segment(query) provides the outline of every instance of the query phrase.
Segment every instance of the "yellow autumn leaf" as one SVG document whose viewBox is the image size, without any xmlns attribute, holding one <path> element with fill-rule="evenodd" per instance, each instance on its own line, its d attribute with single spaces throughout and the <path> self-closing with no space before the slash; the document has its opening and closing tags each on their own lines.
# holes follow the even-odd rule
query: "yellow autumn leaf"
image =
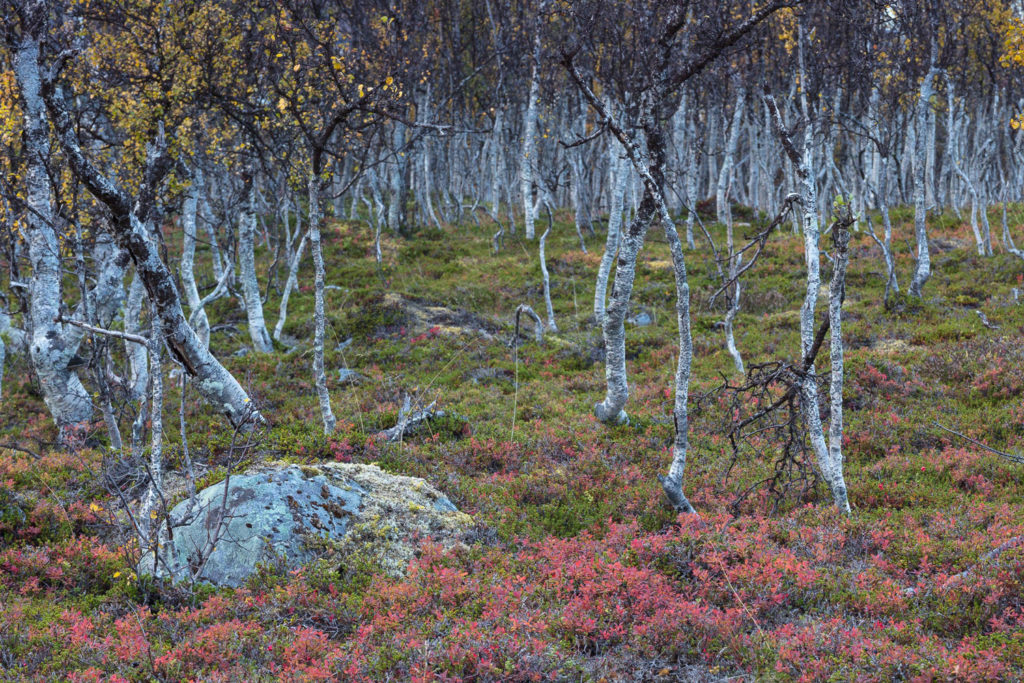
<svg viewBox="0 0 1024 683">
<path fill-rule="evenodd" d="M 100 512 L 104 509 L 101 506 L 95 503 L 91 503 L 89 507 L 92 512 Z"/>
<path fill-rule="evenodd" d="M 115 579 L 121 576 L 121 572 L 119 571 L 117 571 L 112 575 Z"/>
</svg>

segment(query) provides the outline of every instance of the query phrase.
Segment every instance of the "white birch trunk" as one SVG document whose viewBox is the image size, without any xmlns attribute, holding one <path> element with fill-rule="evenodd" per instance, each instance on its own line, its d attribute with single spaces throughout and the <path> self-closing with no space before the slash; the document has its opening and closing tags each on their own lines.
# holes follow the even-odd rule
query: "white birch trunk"
<svg viewBox="0 0 1024 683">
<path fill-rule="evenodd" d="M 848 219 L 852 224 L 853 216 L 848 213 L 846 218 L 838 216 L 832 232 L 834 248 L 833 276 L 830 285 L 829 313 L 830 319 L 830 357 L 831 363 L 830 386 L 829 463 L 831 473 L 825 475 L 833 495 L 834 503 L 840 511 L 849 514 L 850 509 L 843 471 L 843 458 L 842 447 L 844 423 L 843 418 L 844 349 L 842 334 L 842 306 L 845 294 L 846 269 L 848 264 L 850 232 L 842 223 Z"/>
<path fill-rule="evenodd" d="M 193 326 L 200 343 L 205 347 L 209 347 L 210 328 L 208 318 L 202 305 L 195 279 L 194 270 L 195 250 L 197 234 L 197 219 L 199 198 L 203 185 L 202 171 L 197 167 L 186 197 L 181 218 L 183 234 L 183 247 L 179 270 L 188 305 Z"/>
<path fill-rule="evenodd" d="M 550 291 L 550 283 L 548 270 L 546 265 L 545 250 L 545 244 L 550 228 L 550 227 L 544 231 L 540 238 L 539 243 L 539 258 L 542 275 L 543 289 L 543 293 L 545 301 L 547 314 L 547 327 L 552 332 L 557 333 L 558 329 L 555 320 Z M 550 206 L 548 210 L 550 213 Z"/>
<path fill-rule="evenodd" d="M 927 145 L 928 141 L 927 126 L 929 121 L 930 101 L 934 91 L 934 79 L 938 73 L 936 44 L 933 39 L 929 69 L 921 84 L 916 109 L 916 138 L 914 148 L 914 192 L 915 214 L 915 235 L 917 243 L 917 261 L 914 274 L 907 292 L 914 297 L 921 298 L 923 286 L 931 276 L 930 259 L 926 220 L 927 216 L 926 195 Z"/>
<path fill-rule="evenodd" d="M 269 353 L 273 351 L 273 344 L 265 323 L 262 300 L 255 268 L 256 192 L 254 173 L 250 171 L 245 179 L 248 197 L 240 217 L 238 240 L 239 266 L 244 303 L 247 316 L 249 332 L 255 351 L 262 353 Z"/>
<path fill-rule="evenodd" d="M 320 223 L 320 200 L 322 180 L 314 173 L 309 177 L 309 235 L 310 249 L 313 255 L 315 276 L 314 283 L 315 302 L 314 313 L 314 346 L 313 373 L 325 434 L 332 434 L 337 424 L 331 408 L 324 363 L 325 313 L 324 295 L 325 279 L 325 270 L 321 246 Z"/>
<path fill-rule="evenodd" d="M 493 221 L 500 225 L 499 217 L 501 194 L 501 186 L 504 174 L 505 161 L 504 156 L 503 130 L 504 126 L 504 113 L 501 108 L 496 112 L 491 141 L 491 158 L 490 215 Z"/>
<path fill-rule="evenodd" d="M 125 341 L 125 350 L 129 360 L 130 384 L 128 388 L 128 395 L 135 400 L 140 400 L 144 398 L 149 383 L 148 370 L 148 352 L 145 346 L 131 342 Z M 125 307 L 124 318 L 125 331 L 130 334 L 139 335 L 143 333 L 142 310 L 145 291 L 144 286 L 137 272 L 131 282 Z"/>
<path fill-rule="evenodd" d="M 803 149 L 798 152 L 785 130 L 778 109 L 770 95 L 764 97 L 772 115 L 775 132 L 796 167 L 800 183 L 800 195 L 803 206 L 802 217 L 807 277 L 804 301 L 800 313 L 801 358 L 804 366 L 804 376 L 800 383 L 801 407 L 810 442 L 823 478 L 829 487 L 837 506 L 844 512 L 849 512 L 845 484 L 842 474 L 842 460 L 835 460 L 835 453 L 841 453 L 841 422 L 838 426 L 837 443 L 830 447 L 825 438 L 818 403 L 818 390 L 814 362 L 809 362 L 815 334 L 815 310 L 820 284 L 819 224 L 816 210 L 817 202 L 816 174 L 811 163 L 811 150 L 814 143 L 813 135 L 814 127 L 810 109 L 805 97 L 801 96 L 802 108 L 806 121 L 804 132 Z M 801 29 L 801 50 L 802 54 L 803 33 Z M 841 401 L 841 382 L 840 378 L 839 395 Z M 843 372 L 840 359 L 839 371 Z M 842 344 L 840 335 L 837 344 Z M 833 344 L 837 343 L 833 336 Z"/>
<path fill-rule="evenodd" d="M 310 235 L 307 230 L 302 236 L 290 260 L 288 276 L 283 290 L 279 310 L 279 316 L 274 328 L 273 339 L 279 342 L 288 314 L 288 304 L 291 293 L 297 285 L 297 276 L 303 254 Z"/>
<path fill-rule="evenodd" d="M 49 180 L 46 164 L 50 157 L 47 118 L 41 92 L 39 69 L 39 41 L 27 31 L 22 36 L 13 58 L 15 75 L 24 101 L 24 137 L 26 157 L 25 179 L 27 212 L 27 238 L 32 277 L 29 288 L 31 330 L 30 357 L 47 405 L 60 431 L 62 441 L 66 440 L 68 428 L 92 418 L 93 407 L 88 393 L 77 375 L 66 367 L 74 353 L 66 344 L 64 327 L 55 321 L 61 313 L 61 268 L 57 236 L 55 231 Z"/>
<path fill-rule="evenodd" d="M 536 158 L 536 142 L 537 108 L 539 93 L 539 63 L 540 35 L 538 30 L 534 37 L 533 56 L 528 101 L 524 121 L 524 127 L 520 165 L 520 172 L 521 190 L 524 208 L 524 227 L 526 238 L 531 240 L 535 238 L 536 205 L 533 196 L 533 192 Z"/>
<path fill-rule="evenodd" d="M 717 220 L 723 224 L 731 224 L 731 209 L 729 193 L 731 187 L 734 162 L 742 125 L 743 105 L 745 97 L 745 90 L 736 79 L 736 99 L 727 142 L 717 180 L 716 193 L 716 208 Z"/>
<path fill-rule="evenodd" d="M 158 321 L 153 321 L 149 348 L 149 355 L 152 360 L 150 374 L 152 378 L 151 387 L 150 415 L 151 425 L 151 445 L 148 468 L 149 484 L 140 504 L 138 516 L 143 536 L 140 540 L 144 554 L 147 550 L 152 527 L 152 521 L 158 517 L 157 505 L 163 498 L 162 420 L 163 406 L 163 390 L 161 360 L 161 349 L 162 345 Z"/>
<path fill-rule="evenodd" d="M 605 317 L 608 281 L 613 263 L 619 247 L 622 221 L 622 208 L 627 174 L 622 167 L 624 163 L 621 157 L 621 146 L 614 140 L 609 143 L 609 168 L 611 195 L 611 202 L 605 248 L 599 267 L 596 281 L 594 305 L 595 325 L 603 326 Z"/>
</svg>

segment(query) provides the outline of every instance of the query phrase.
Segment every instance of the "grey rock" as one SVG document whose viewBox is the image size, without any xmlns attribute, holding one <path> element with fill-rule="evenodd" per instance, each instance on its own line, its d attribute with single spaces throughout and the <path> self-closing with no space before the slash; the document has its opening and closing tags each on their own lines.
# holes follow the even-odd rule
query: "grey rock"
<svg viewBox="0 0 1024 683">
<path fill-rule="evenodd" d="M 350 384 L 355 384 L 361 382 L 364 378 L 364 376 L 353 370 L 346 368 L 339 368 L 338 372 L 339 372 L 338 382 L 343 385 Z"/>
<path fill-rule="evenodd" d="M 649 326 L 654 323 L 652 316 L 646 312 L 641 312 L 629 320 L 630 323 L 638 327 Z"/>
<path fill-rule="evenodd" d="M 165 524 L 160 529 L 160 561 L 155 568 L 151 552 L 140 563 L 139 572 L 183 581 L 191 577 L 221 586 L 241 586 L 261 562 L 282 562 L 291 569 L 318 558 L 328 546 L 334 552 L 370 552 L 385 572 L 399 577 L 418 552 L 418 541 L 429 536 L 450 545 L 473 523 L 470 517 L 458 511 L 449 499 L 421 479 L 387 474 L 373 465 L 330 463 L 313 467 L 276 463 L 235 475 L 198 493 L 195 507 L 189 499 L 176 506 L 169 515 L 174 541 L 169 540 Z"/>
<path fill-rule="evenodd" d="M 235 357 L 244 357 L 249 353 L 250 349 L 247 347 L 241 347 L 231 354 Z"/>
<path fill-rule="evenodd" d="M 491 380 L 497 380 L 512 381 L 513 377 L 513 373 L 507 369 L 490 367 L 485 367 L 472 370 L 467 373 L 466 377 L 475 384 L 479 384 Z"/>
<path fill-rule="evenodd" d="M 341 342 L 333 349 L 337 352 L 341 352 L 347 349 L 352 343 L 353 339 L 351 337 Z"/>
</svg>

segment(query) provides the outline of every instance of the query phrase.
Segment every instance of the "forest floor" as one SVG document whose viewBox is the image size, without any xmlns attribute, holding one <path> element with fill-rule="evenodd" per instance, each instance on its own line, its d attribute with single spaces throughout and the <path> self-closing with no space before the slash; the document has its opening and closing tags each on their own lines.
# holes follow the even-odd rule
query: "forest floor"
<svg viewBox="0 0 1024 683">
<path fill-rule="evenodd" d="M 52 448 L 55 432 L 22 358 L 5 372 L 0 441 L 32 451 L 0 450 L 0 679 L 83 680 L 593 680 L 1021 680 L 1024 676 L 1024 543 L 988 554 L 1024 532 L 1024 467 L 937 427 L 935 421 L 999 450 L 1024 452 L 1024 310 L 1012 293 L 1023 288 L 1024 262 L 1001 251 L 989 258 L 977 256 L 969 227 L 949 215 L 931 220 L 934 272 L 921 303 L 898 297 L 890 308 L 883 306 L 884 266 L 879 250 L 863 231 L 853 236 L 845 313 L 846 364 L 844 449 L 852 515 L 836 514 L 824 485 L 805 477 L 814 467 L 798 455 L 780 502 L 758 483 L 773 474 L 781 446 L 768 431 L 734 462 L 726 434 L 732 407 L 708 394 L 734 373 L 715 310 L 707 308 L 718 279 L 705 242 L 689 253 L 695 346 L 690 453 L 685 488 L 702 521 L 672 513 L 655 477 L 670 461 L 672 382 L 677 350 L 672 273 L 664 237 L 655 227 L 640 257 L 631 313 L 649 313 L 653 325 L 626 325 L 631 424 L 607 429 L 594 420 L 591 407 L 604 396 L 601 335 L 592 322 L 594 279 L 605 236 L 587 236 L 585 255 L 565 215 L 549 237 L 548 262 L 559 331 L 538 344 L 525 331 L 515 354 L 509 347 L 512 311 L 523 301 L 543 313 L 537 245 L 511 236 L 498 256 L 491 253 L 491 226 L 466 225 L 384 239 L 385 269 L 378 272 L 366 224 L 334 221 L 325 232 L 328 325 L 327 366 L 338 430 L 324 438 L 311 378 L 312 266 L 304 268 L 284 333 L 299 345 L 266 354 L 233 355 L 249 342 L 243 314 L 231 299 L 212 304 L 213 349 L 250 390 L 270 425 L 240 456 L 222 420 L 190 391 L 185 406 L 189 446 L 207 484 L 261 460 L 374 462 L 388 471 L 425 478 L 476 520 L 464 544 L 447 551 L 428 543 L 403 580 L 376 572 L 373 557 L 319 562 L 294 573 L 267 567 L 241 589 L 166 587 L 135 576 L 131 548 L 114 522 L 118 502 L 101 483 L 105 435 L 99 422 L 75 455 Z M 798 357 L 798 312 L 803 293 L 803 242 L 785 226 L 745 278 L 735 337 L 748 365 Z M 435 400 L 450 416 L 392 445 L 373 436 L 393 424 L 405 393 L 422 406 Z M 906 289 L 911 268 L 912 214 L 894 211 L 900 285 Z M 181 466 L 177 389 L 169 388 L 165 421 L 172 470 Z M 267 320 L 275 320 L 283 270 L 269 288 Z M 359 384 L 336 381 L 343 366 L 365 376 Z M 823 375 L 829 368 L 827 344 L 816 365 Z"/>
</svg>

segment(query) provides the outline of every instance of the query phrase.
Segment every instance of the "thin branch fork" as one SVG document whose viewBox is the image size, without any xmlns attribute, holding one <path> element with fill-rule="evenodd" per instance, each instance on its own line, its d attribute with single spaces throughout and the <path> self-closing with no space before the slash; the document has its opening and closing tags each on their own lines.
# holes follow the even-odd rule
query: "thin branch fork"
<svg viewBox="0 0 1024 683">
<path fill-rule="evenodd" d="M 54 322 L 68 324 L 81 328 L 93 333 L 121 339 L 148 347 L 149 343 L 148 339 L 139 335 L 98 327 L 84 322 L 67 318 L 59 315 L 54 318 Z"/>
<path fill-rule="evenodd" d="M 724 281 L 721 287 L 710 296 L 709 305 L 714 302 L 718 297 L 739 280 L 739 278 L 753 266 L 764 248 L 770 235 L 785 219 L 791 213 L 793 203 L 800 200 L 799 194 L 791 193 L 784 200 L 783 208 L 767 227 L 755 236 L 749 243 L 729 257 L 730 259 L 743 254 L 752 248 L 757 248 L 746 264 L 739 269 L 733 276 Z M 728 259 L 715 258 L 720 262 Z"/>
</svg>

